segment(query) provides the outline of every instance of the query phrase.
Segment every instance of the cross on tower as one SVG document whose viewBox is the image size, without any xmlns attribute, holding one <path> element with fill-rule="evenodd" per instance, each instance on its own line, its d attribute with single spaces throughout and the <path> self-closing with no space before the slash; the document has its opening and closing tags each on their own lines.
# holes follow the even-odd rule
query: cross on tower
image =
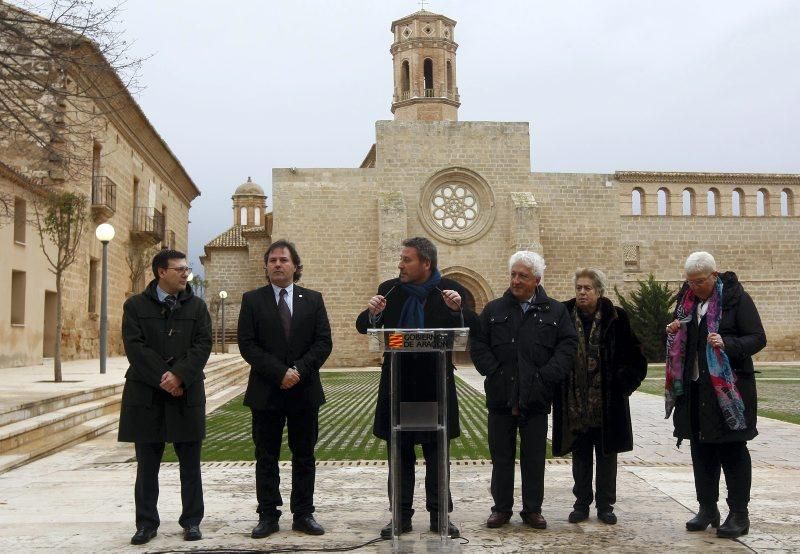
<svg viewBox="0 0 800 554">
<path fill-rule="evenodd" d="M 424 10 L 425 8 L 426 0 L 420 0 L 420 2 L 419 2 L 421 10 Z"/>
</svg>

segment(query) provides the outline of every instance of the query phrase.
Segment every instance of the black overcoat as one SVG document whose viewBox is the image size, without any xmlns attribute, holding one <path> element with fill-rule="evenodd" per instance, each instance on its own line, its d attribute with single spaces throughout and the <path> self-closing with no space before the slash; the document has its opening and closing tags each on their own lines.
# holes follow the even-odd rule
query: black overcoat
<svg viewBox="0 0 800 554">
<path fill-rule="evenodd" d="M 639 387 L 647 372 L 647 362 L 642 352 L 641 343 L 631 329 L 628 316 L 622 308 L 615 306 L 609 298 L 601 297 L 598 302 L 598 308 L 601 312 L 600 357 L 602 415 L 601 436 L 603 454 L 609 454 L 629 451 L 633 449 L 633 437 L 629 401 L 629 396 Z M 569 428 L 566 384 L 563 382 L 555 396 L 553 414 L 553 453 L 557 456 L 562 456 L 572 451 L 575 435 Z M 575 309 L 575 298 L 564 303 L 569 315 Z"/>
<path fill-rule="evenodd" d="M 736 386 L 744 402 L 746 429 L 739 431 L 731 431 L 725 422 L 714 391 L 710 383 L 707 360 L 702 350 L 698 360 L 699 373 L 698 386 L 698 439 L 702 442 L 713 443 L 747 441 L 757 436 L 757 394 L 752 357 L 766 346 L 767 340 L 759 314 L 752 299 L 739 282 L 735 272 L 726 272 L 719 275 L 723 284 L 721 321 L 718 332 L 721 336 L 736 379 Z M 674 436 L 680 439 L 692 439 L 692 433 L 690 409 L 692 392 L 691 379 L 693 362 L 699 348 L 704 348 L 708 334 L 705 317 L 697 325 L 697 311 L 693 310 L 691 322 L 687 324 L 687 342 L 684 363 L 684 394 L 678 397 L 673 415 Z M 679 306 L 689 286 L 685 282 L 676 300 Z"/>
<path fill-rule="evenodd" d="M 523 316 L 519 302 L 508 289 L 502 297 L 488 302 L 480 316 L 480 332 L 473 335 L 471 342 L 471 355 L 476 368 L 485 378 L 486 404 L 489 409 L 510 409 L 518 398 L 521 412 L 532 414 L 546 414 L 550 412 L 555 389 L 566 377 L 575 357 L 577 342 L 575 329 L 563 304 L 547 296 L 544 288 L 539 285 L 532 305 Z"/>
<path fill-rule="evenodd" d="M 331 329 L 322 294 L 295 284 L 293 288 L 292 317 L 290 336 L 287 341 L 278 311 L 273 287 L 269 284 L 243 294 L 238 323 L 238 343 L 241 355 L 251 366 L 248 384 L 245 394 L 244 405 L 254 409 L 290 412 L 318 408 L 326 401 L 318 372 L 332 351 Z M 299 383 L 284 391 L 280 386 L 288 368 L 296 366 L 300 376 Z"/>
<path fill-rule="evenodd" d="M 188 442 L 202 440 L 205 436 L 205 409 L 204 368 L 211 351 L 211 320 L 205 301 L 194 295 L 190 285 L 178 294 L 175 307 L 172 311 L 159 301 L 156 290 L 157 280 L 152 280 L 144 291 L 127 299 L 123 306 L 122 338 L 129 363 L 122 398 L 118 440 L 122 442 Z M 184 395 L 175 398 L 160 387 L 161 377 L 168 370 L 181 378 Z"/>
<path fill-rule="evenodd" d="M 400 354 L 400 370 L 402 374 L 401 393 L 404 401 L 431 401 L 435 399 L 435 383 L 436 354 L 421 353 Z M 425 328 L 450 328 L 466 326 L 477 329 L 477 319 L 474 313 L 462 305 L 462 312 L 453 312 L 447 306 L 438 290 L 432 289 L 424 304 Z M 374 435 L 382 439 L 390 440 L 390 354 L 384 354 L 376 407 L 373 430 Z M 398 328 L 400 315 L 407 296 L 400 285 L 399 277 L 380 283 L 377 293 L 386 297 L 387 303 L 377 327 L 390 328 Z M 447 379 L 447 396 L 448 434 L 451 439 L 460 436 L 459 416 L 451 353 L 447 353 L 448 374 Z M 443 278 L 437 287 L 442 290 L 454 290 L 460 294 L 463 300 L 466 296 L 464 290 L 456 281 Z M 357 331 L 363 334 L 371 327 L 368 310 L 364 310 L 357 318 L 356 325 Z M 422 434 L 415 434 L 414 441 L 433 440 Z"/>
</svg>

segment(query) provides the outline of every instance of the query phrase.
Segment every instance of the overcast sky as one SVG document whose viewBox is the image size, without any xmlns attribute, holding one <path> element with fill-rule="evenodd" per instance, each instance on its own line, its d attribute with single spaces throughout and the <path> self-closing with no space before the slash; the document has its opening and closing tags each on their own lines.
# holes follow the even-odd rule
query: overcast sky
<svg viewBox="0 0 800 554">
<path fill-rule="evenodd" d="M 800 2 L 789 0 L 656 0 L 514 1 L 438 0 L 426 3 L 426 9 L 455 18 L 461 120 L 530 121 L 533 171 L 610 172 L 617 170 L 666 170 L 800 173 Z M 419 3 L 409 0 L 291 1 L 129 0 L 120 21 L 136 55 L 153 55 L 144 65 L 137 100 L 203 193 L 192 205 L 189 246 L 192 264 L 202 273 L 198 259 L 204 244 L 232 224 L 230 195 L 249 175 L 266 189 L 270 208 L 272 167 L 357 167 L 374 141 L 374 121 L 392 118 L 391 21 L 419 10 Z"/>
</svg>

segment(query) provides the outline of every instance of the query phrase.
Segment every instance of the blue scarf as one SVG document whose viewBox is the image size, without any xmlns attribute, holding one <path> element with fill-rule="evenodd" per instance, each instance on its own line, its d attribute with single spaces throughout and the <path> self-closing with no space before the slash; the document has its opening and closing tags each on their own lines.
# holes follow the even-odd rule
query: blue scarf
<svg viewBox="0 0 800 554">
<path fill-rule="evenodd" d="M 405 283 L 400 285 L 401 289 L 406 293 L 407 297 L 401 312 L 398 324 L 400 328 L 412 329 L 425 327 L 424 307 L 424 303 L 431 291 L 438 286 L 441 280 L 441 275 L 437 268 L 432 274 L 430 278 L 425 282 L 421 284 L 415 284 Z"/>
</svg>

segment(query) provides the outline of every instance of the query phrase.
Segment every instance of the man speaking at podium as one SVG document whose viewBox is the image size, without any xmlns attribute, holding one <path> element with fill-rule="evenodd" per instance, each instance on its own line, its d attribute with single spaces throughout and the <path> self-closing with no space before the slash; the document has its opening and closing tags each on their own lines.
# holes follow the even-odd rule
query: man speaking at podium
<svg viewBox="0 0 800 554">
<path fill-rule="evenodd" d="M 462 311 L 463 288 L 454 281 L 442 277 L 437 268 L 437 248 L 428 238 L 417 237 L 404 240 L 398 267 L 399 277 L 380 283 L 377 294 L 370 299 L 367 308 L 357 317 L 356 328 L 364 335 L 368 328 L 444 328 L 463 327 L 465 315 L 471 321 L 477 321 L 474 313 Z M 438 498 L 437 445 L 435 431 L 408 431 L 400 434 L 401 485 L 401 532 L 406 533 L 412 531 L 413 499 L 416 457 L 414 445 L 421 444 L 426 464 L 425 488 L 426 492 L 426 508 L 430 516 L 430 530 L 438 530 L 438 513 L 442 499 Z M 400 389 L 403 401 L 433 401 L 436 394 L 436 353 L 407 353 L 400 355 L 401 379 Z M 383 361 L 373 431 L 374 435 L 387 441 L 387 450 L 390 450 L 390 355 L 385 355 Z M 447 353 L 448 440 L 460 436 L 458 409 L 451 354 Z M 460 535 L 459 529 L 448 520 L 448 534 L 454 538 Z M 391 538 L 392 526 L 391 522 L 380 531 L 383 538 Z M 447 512 L 453 509 L 448 485 Z M 391 463 L 391 451 L 387 456 Z M 390 483 L 389 494 L 392 501 Z"/>
</svg>

